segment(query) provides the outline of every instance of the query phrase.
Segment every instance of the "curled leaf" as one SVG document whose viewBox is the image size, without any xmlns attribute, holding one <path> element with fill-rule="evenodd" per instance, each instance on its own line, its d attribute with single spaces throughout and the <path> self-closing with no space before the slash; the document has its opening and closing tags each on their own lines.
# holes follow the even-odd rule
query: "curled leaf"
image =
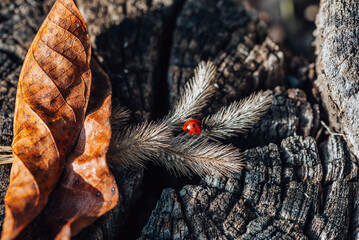
<svg viewBox="0 0 359 240">
<path fill-rule="evenodd" d="M 91 97 L 84 124 L 79 136 L 76 146 L 69 156 L 64 172 L 59 184 L 52 194 L 44 212 L 43 224 L 47 225 L 47 229 L 51 229 L 50 237 L 52 237 L 57 234 L 58 239 L 69 239 L 71 235 L 75 235 L 85 227 L 93 222 L 98 217 L 115 207 L 118 202 L 119 194 L 115 180 L 108 168 L 106 161 L 106 154 L 110 143 L 111 135 L 111 125 L 110 121 L 111 109 L 111 86 L 109 78 L 99 67 L 95 62 L 91 62 L 91 68 L 93 75 L 93 81 L 91 87 Z"/>
<path fill-rule="evenodd" d="M 5 218 L 2 235 L 2 239 L 13 239 L 20 233 L 22 229 L 38 215 L 45 205 L 49 195 L 54 188 L 62 172 L 68 155 L 75 143 L 82 128 L 89 97 L 91 81 L 90 61 L 91 49 L 86 25 L 77 8 L 72 0 L 58 0 L 44 21 L 31 46 L 25 59 L 18 83 L 14 120 L 14 136 L 12 147 L 14 159 L 10 177 L 10 183 L 5 198 Z"/>
</svg>

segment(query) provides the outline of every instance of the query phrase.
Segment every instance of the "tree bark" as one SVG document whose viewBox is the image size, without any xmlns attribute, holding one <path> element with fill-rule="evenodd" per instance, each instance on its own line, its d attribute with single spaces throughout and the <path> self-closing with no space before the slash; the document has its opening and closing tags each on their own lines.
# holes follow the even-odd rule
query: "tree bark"
<svg viewBox="0 0 359 240">
<path fill-rule="evenodd" d="M 207 0 L 76 0 L 77 4 L 88 26 L 93 48 L 93 55 L 111 78 L 114 93 L 112 102 L 128 107 L 132 112 L 132 122 L 140 122 L 149 119 L 157 119 L 165 115 L 182 93 L 184 84 L 193 74 L 193 70 L 201 60 L 212 60 L 218 68 L 218 83 L 216 95 L 206 112 L 210 113 L 234 100 L 238 100 L 260 89 L 272 89 L 274 97 L 270 110 L 249 132 L 233 138 L 229 142 L 242 149 L 246 160 L 246 167 L 232 178 L 216 178 L 209 176 L 201 180 L 170 177 L 163 168 L 135 169 L 112 169 L 123 198 L 116 208 L 82 231 L 75 239 L 116 239 L 120 238 L 165 239 L 357 239 L 359 235 L 359 205 L 356 144 L 358 127 L 354 117 L 357 112 L 356 95 L 356 52 L 357 38 L 355 17 L 358 11 L 357 3 L 344 4 L 344 1 L 323 1 L 317 20 L 316 47 L 318 55 L 316 64 L 318 77 L 316 84 L 321 94 L 320 99 L 326 110 L 332 127 L 344 133 L 344 137 L 333 135 L 326 136 L 320 122 L 319 106 L 310 92 L 300 89 L 286 89 L 284 85 L 287 75 L 284 52 L 266 34 L 266 30 L 259 21 L 257 12 L 249 6 L 248 1 L 236 0 L 223 1 Z M 5 0 L 0 3 L 0 145 L 11 145 L 12 125 L 16 86 L 23 59 L 41 23 L 54 1 Z M 4 218 L 3 197 L 7 188 L 10 166 L 4 164 L 0 169 L 0 227 Z M 131 232 L 133 222 L 145 225 L 141 232 Z M 150 178 L 156 174 L 170 184 L 159 184 Z M 157 197 L 148 192 L 161 192 Z M 139 208 L 143 203 L 145 210 Z"/>
<path fill-rule="evenodd" d="M 358 36 L 358 25 L 357 18 L 359 11 L 359 6 L 357 1 L 347 1 L 337 0 L 335 1 L 321 1 L 321 5 L 316 20 L 317 28 L 315 32 L 316 39 L 315 42 L 317 57 L 316 61 L 318 78 L 315 83 L 321 95 L 323 104 L 327 112 L 330 124 L 339 132 L 343 133 L 346 140 L 355 156 L 359 158 L 359 123 L 357 120 L 359 113 L 358 96 L 359 87 L 358 62 L 359 54 L 357 48 L 359 43 Z"/>
<path fill-rule="evenodd" d="M 272 143 L 264 147 L 258 147 L 246 151 L 247 166 L 244 171 L 232 179 L 216 179 L 208 177 L 198 186 L 186 186 L 179 192 L 169 189 L 164 190 L 148 222 L 142 232 L 141 239 L 281 239 L 354 239 L 358 236 L 357 229 L 357 219 L 349 216 L 357 216 L 358 212 L 353 206 L 357 204 L 356 195 L 357 183 L 349 183 L 357 178 L 357 173 L 352 171 L 354 164 L 351 160 L 349 152 L 341 138 L 331 136 L 328 141 L 324 142 L 320 153 L 313 138 L 298 136 L 285 138 L 279 145 Z"/>
</svg>

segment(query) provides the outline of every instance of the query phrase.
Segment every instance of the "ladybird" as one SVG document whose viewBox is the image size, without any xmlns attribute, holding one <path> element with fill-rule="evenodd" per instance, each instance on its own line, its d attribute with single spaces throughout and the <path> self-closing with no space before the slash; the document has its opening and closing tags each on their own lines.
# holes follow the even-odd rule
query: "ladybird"
<svg viewBox="0 0 359 240">
<path fill-rule="evenodd" d="M 192 119 L 190 120 L 188 120 L 183 126 L 183 130 L 187 133 L 196 135 L 201 133 L 202 131 L 202 125 L 200 120 Z"/>
</svg>

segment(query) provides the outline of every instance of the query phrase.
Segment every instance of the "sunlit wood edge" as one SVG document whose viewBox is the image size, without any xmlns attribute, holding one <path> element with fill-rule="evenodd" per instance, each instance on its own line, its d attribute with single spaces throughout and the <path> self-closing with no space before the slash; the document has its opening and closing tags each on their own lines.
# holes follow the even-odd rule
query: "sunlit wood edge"
<svg viewBox="0 0 359 240">
<path fill-rule="evenodd" d="M 0 146 L 0 165 L 11 164 L 13 162 L 13 158 L 12 151 L 10 146 Z"/>
</svg>

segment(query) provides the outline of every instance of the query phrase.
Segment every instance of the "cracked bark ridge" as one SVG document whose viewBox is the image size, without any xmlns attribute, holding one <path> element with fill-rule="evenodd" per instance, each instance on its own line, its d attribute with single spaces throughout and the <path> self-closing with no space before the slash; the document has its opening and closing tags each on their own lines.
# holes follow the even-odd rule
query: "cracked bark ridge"
<svg viewBox="0 0 359 240">
<path fill-rule="evenodd" d="M 358 239 L 359 237 L 359 186 L 358 182 L 355 182 L 354 184 L 353 182 L 350 189 L 354 199 L 353 200 L 353 204 L 349 207 L 352 207 L 351 219 L 349 227 L 349 235 L 351 239 Z"/>
<path fill-rule="evenodd" d="M 315 141 L 310 137 L 287 137 L 278 145 L 272 143 L 266 146 L 250 149 L 245 152 L 247 166 L 243 172 L 230 179 L 220 179 L 208 177 L 198 186 L 187 185 L 179 192 L 169 189 L 164 190 L 159 201 L 143 231 L 140 239 L 315 239 L 319 238 L 332 239 L 345 239 L 349 236 L 357 236 L 357 219 L 353 219 L 349 225 L 349 209 L 358 203 L 357 196 L 349 193 L 357 190 L 357 185 L 351 186 L 349 181 L 357 177 L 350 169 L 350 161 L 347 154 L 350 154 L 341 139 L 332 136 L 322 147 L 323 155 L 321 160 Z M 341 157 L 335 159 L 336 164 L 327 164 L 333 161 L 333 157 L 339 150 Z M 322 179 L 332 176 L 331 180 L 322 185 Z M 343 172 L 343 166 L 348 166 L 347 170 Z M 322 194 L 326 194 L 322 202 L 321 198 Z M 358 215 L 357 208 L 353 214 Z M 350 231 L 349 226 L 353 226 Z"/>
<path fill-rule="evenodd" d="M 346 143 L 342 137 L 336 136 L 330 136 L 329 139 L 320 146 L 320 152 L 322 157 L 322 161 L 324 165 L 323 198 L 322 211 L 320 215 L 315 214 L 308 228 L 308 237 L 313 238 L 342 239 L 356 239 L 358 233 L 357 222 L 358 210 L 357 206 L 358 198 L 356 191 L 357 191 L 357 182 L 358 178 L 357 165 L 357 160 L 350 151 Z"/>
<path fill-rule="evenodd" d="M 9 178 L 11 167 L 11 165 L 4 165 L 4 166 L 0 168 L 0 209 L 0 230 L 2 230 L 3 222 L 4 224 L 5 212 L 4 203 L 4 199 L 6 192 L 6 190 L 9 184 Z"/>
<path fill-rule="evenodd" d="M 218 68 L 218 90 L 216 96 L 216 105 L 226 105 L 231 101 L 248 95 L 252 92 L 261 88 L 272 88 L 282 82 L 284 76 L 283 63 L 284 57 L 278 46 L 265 36 L 265 32 L 258 22 L 257 13 L 242 1 L 200 1 L 190 0 L 185 3 L 177 19 L 174 33 L 167 79 L 170 91 L 170 105 L 174 104 L 182 92 L 184 84 L 193 74 L 194 67 L 202 60 L 211 59 Z"/>
<path fill-rule="evenodd" d="M 358 90 L 359 90 L 358 62 L 359 56 L 357 49 L 359 42 L 357 16 L 359 12 L 359 2 L 352 0 L 350 1 L 337 0 L 333 1 L 321 1 L 320 8 L 316 20 L 315 43 L 317 58 L 316 62 L 318 78 L 315 83 L 322 97 L 322 102 L 328 113 L 330 125 L 338 131 L 342 132 L 352 151 L 357 158 L 359 157 L 359 123 L 357 119 L 359 112 L 358 100 L 359 96 Z"/>
<path fill-rule="evenodd" d="M 317 104 L 312 104 L 308 102 L 307 97 L 304 91 L 299 89 L 289 89 L 287 90 L 283 87 L 276 87 L 273 92 L 273 96 L 272 105 L 267 114 L 263 116 L 261 120 L 247 133 L 241 134 L 238 138 L 233 140 L 238 147 L 242 149 L 246 149 L 258 146 L 263 146 L 272 143 L 280 144 L 281 140 L 290 136 L 300 135 L 305 137 L 310 136 L 314 136 L 319 126 L 319 108 Z"/>
</svg>

